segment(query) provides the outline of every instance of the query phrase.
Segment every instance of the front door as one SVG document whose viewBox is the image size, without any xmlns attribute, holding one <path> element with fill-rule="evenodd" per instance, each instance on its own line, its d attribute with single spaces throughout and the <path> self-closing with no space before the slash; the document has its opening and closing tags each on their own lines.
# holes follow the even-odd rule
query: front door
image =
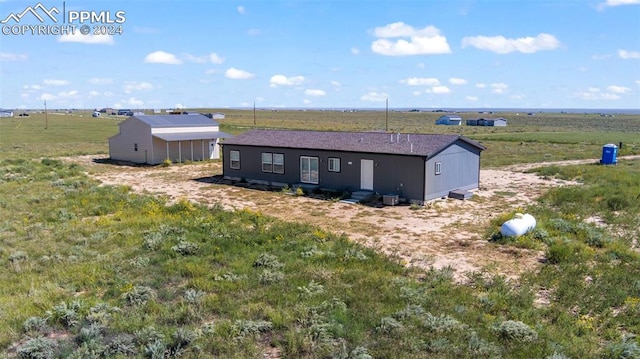
<svg viewBox="0 0 640 359">
<path fill-rule="evenodd" d="M 373 175 L 374 165 L 373 160 L 363 159 L 361 161 L 361 186 L 360 186 L 362 190 L 373 190 Z"/>
</svg>

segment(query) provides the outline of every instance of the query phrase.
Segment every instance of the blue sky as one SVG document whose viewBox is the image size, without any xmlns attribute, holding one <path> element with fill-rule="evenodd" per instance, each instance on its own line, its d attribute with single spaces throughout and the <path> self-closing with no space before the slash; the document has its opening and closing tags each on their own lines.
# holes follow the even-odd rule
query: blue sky
<svg viewBox="0 0 640 359">
<path fill-rule="evenodd" d="M 38 0 L 0 1 L 0 93 L 0 108 L 43 108 L 45 99 L 49 108 L 147 108 L 248 107 L 271 108 L 285 107 L 320 108 L 384 108 L 386 98 L 391 108 L 531 108 L 640 109 L 640 0 L 527 0 L 521 1 L 477 0 L 349 1 L 327 0 L 301 1 L 118 1 L 44 0 L 35 12 L 24 12 L 29 7 L 35 10 Z M 57 26 L 76 26 L 75 35 L 33 34 L 24 25 L 43 25 L 50 31 Z M 86 24 L 90 31 L 117 30 L 121 35 L 81 35 L 79 28 Z M 70 18 L 81 14 L 95 16 L 83 22 Z"/>
</svg>

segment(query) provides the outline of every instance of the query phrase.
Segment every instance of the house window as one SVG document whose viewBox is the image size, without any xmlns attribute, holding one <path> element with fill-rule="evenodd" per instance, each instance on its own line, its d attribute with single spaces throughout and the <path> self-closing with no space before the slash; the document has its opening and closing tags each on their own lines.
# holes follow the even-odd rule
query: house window
<svg viewBox="0 0 640 359">
<path fill-rule="evenodd" d="M 284 172 L 284 154 L 272 153 L 262 153 L 262 172 L 281 174 L 285 173 Z"/>
<path fill-rule="evenodd" d="M 300 159 L 300 181 L 304 183 L 319 184 L 319 161 L 318 157 L 301 156 Z"/>
<path fill-rule="evenodd" d="M 271 153 L 262 153 L 262 172 L 273 172 L 273 154 Z"/>
<path fill-rule="evenodd" d="M 134 145 L 134 151 L 138 151 L 138 145 L 136 142 Z"/>
<path fill-rule="evenodd" d="M 284 172 L 284 154 L 273 153 L 273 173 L 279 174 L 283 174 Z"/>
<path fill-rule="evenodd" d="M 240 169 L 240 152 L 236 150 L 231 150 L 230 153 L 230 168 L 233 169 Z"/>
<path fill-rule="evenodd" d="M 435 162 L 435 175 L 440 175 L 441 173 L 441 162 Z"/>
<path fill-rule="evenodd" d="M 328 158 L 328 171 L 333 172 L 340 172 L 340 158 Z"/>
</svg>

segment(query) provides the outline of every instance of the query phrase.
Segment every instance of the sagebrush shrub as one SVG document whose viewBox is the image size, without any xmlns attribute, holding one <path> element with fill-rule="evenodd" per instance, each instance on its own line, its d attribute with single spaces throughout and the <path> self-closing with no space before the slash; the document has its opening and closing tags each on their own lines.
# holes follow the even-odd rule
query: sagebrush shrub
<svg viewBox="0 0 640 359">
<path fill-rule="evenodd" d="M 25 320 L 23 324 L 23 330 L 27 333 L 41 333 L 45 331 L 48 327 L 46 318 L 34 316 Z"/>
<path fill-rule="evenodd" d="M 274 269 L 278 269 L 284 266 L 285 265 L 277 260 L 279 259 L 275 256 L 267 253 L 261 253 L 258 258 L 254 261 L 253 266 L 254 267 L 262 267 Z"/>
<path fill-rule="evenodd" d="M 535 341 L 539 338 L 537 332 L 526 324 L 520 321 L 508 320 L 500 323 L 494 329 L 497 333 L 500 338 L 504 340 L 511 341 L 516 341 L 526 343 Z"/>
<path fill-rule="evenodd" d="M 192 255 L 196 254 L 199 248 L 198 244 L 191 242 L 183 240 L 180 241 L 180 242 L 171 248 L 173 251 L 179 254 L 184 255 Z"/>
<path fill-rule="evenodd" d="M 141 305 L 147 302 L 156 298 L 156 293 L 152 288 L 145 286 L 134 286 L 132 289 L 122 294 L 122 298 L 129 304 L 134 305 Z"/>
<path fill-rule="evenodd" d="M 51 339 L 40 337 L 35 337 L 37 338 L 30 339 L 23 344 L 17 349 L 18 357 L 22 359 L 49 359 L 54 357 L 54 354 L 57 347 L 57 343 Z"/>
<path fill-rule="evenodd" d="M 258 321 L 248 320 L 236 320 L 232 327 L 232 331 L 236 334 L 236 338 L 240 339 L 250 335 L 254 336 L 264 332 L 270 331 L 273 327 L 272 323 L 268 321 L 256 320 Z"/>
<path fill-rule="evenodd" d="M 259 277 L 259 282 L 263 284 L 270 284 L 278 282 L 284 279 L 284 273 L 280 271 L 268 269 L 264 269 L 261 273 Z"/>
</svg>

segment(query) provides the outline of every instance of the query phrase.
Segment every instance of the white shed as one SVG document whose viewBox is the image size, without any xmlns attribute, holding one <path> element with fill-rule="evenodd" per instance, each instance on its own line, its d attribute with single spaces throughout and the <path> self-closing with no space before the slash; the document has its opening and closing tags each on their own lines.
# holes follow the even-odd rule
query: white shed
<svg viewBox="0 0 640 359">
<path fill-rule="evenodd" d="M 219 131 L 219 123 L 203 115 L 136 115 L 128 118 L 119 124 L 119 133 L 109 138 L 109 153 L 111 159 L 150 164 L 158 164 L 168 159 L 173 162 L 196 161 L 221 158 L 218 143 L 220 138 L 233 137 L 229 134 Z"/>
<path fill-rule="evenodd" d="M 217 112 L 212 114 L 211 118 L 215 120 L 225 119 L 225 114 L 220 112 Z"/>
</svg>

